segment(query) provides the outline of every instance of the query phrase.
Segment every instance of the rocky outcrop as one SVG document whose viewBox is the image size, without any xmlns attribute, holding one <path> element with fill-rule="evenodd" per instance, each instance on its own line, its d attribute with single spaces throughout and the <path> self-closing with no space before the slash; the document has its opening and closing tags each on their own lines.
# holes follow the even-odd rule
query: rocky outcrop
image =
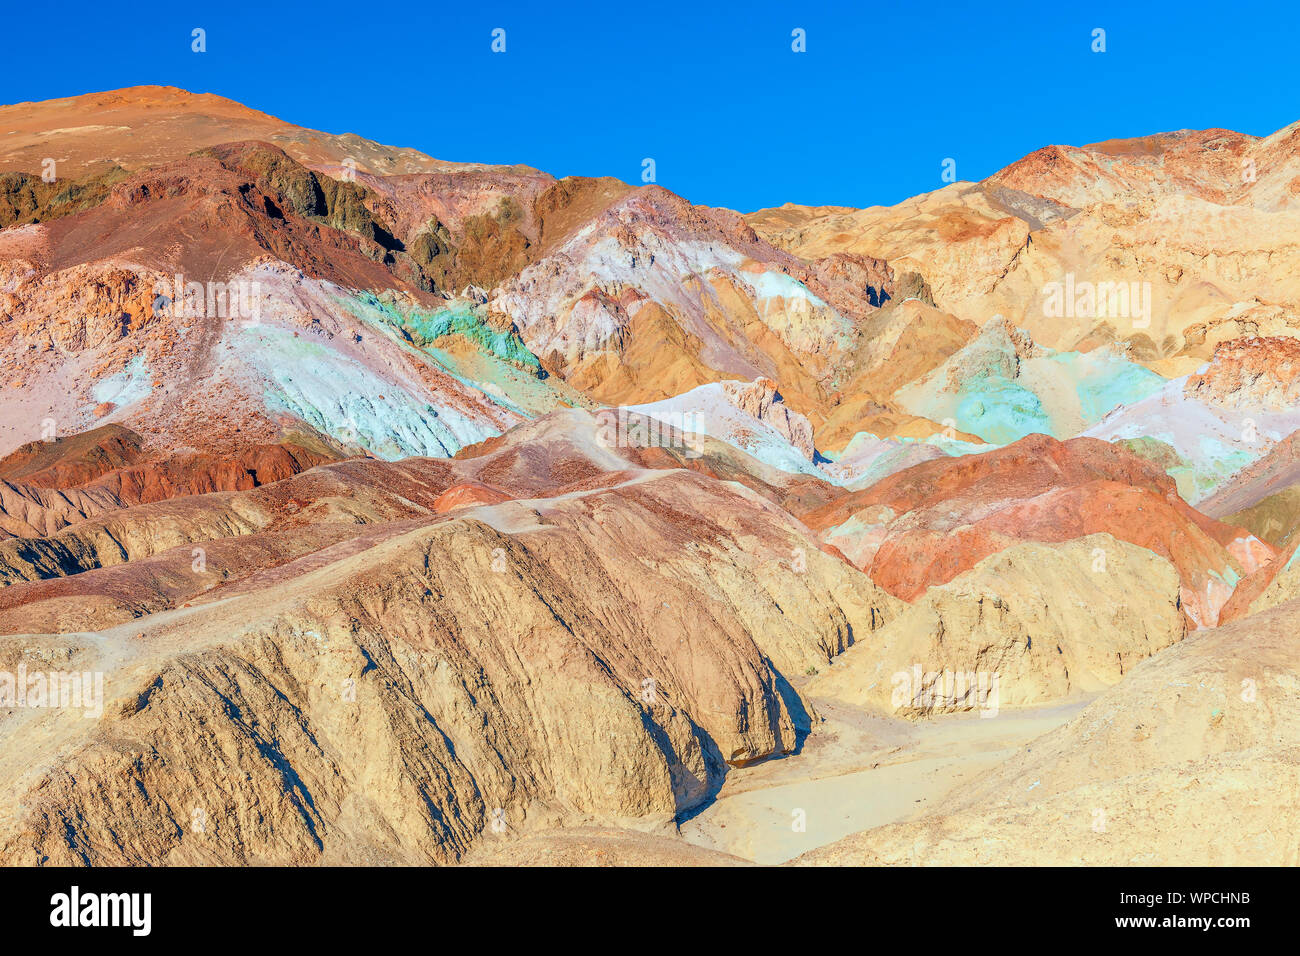
<svg viewBox="0 0 1300 956">
<path fill-rule="evenodd" d="M 116 510 L 122 506 L 121 500 L 108 491 L 83 492 L 75 490 L 63 491 L 36 486 L 0 481 L 0 539 L 7 537 L 26 538 L 50 535 L 75 522 Z"/>
<path fill-rule="evenodd" d="M 450 862 L 490 828 L 671 819 L 715 792 L 727 767 L 792 750 L 808 726 L 808 714 L 780 670 L 825 660 L 884 622 L 873 589 L 845 564 L 816 550 L 804 533 L 763 499 L 687 472 L 656 472 L 589 495 L 468 510 L 272 576 L 242 593 L 84 639 L 0 641 L 3 663 L 105 671 L 106 699 L 98 720 L 61 710 L 11 712 L 0 728 L 19 748 L 7 748 L 0 770 L 23 810 L 0 817 L 0 860 L 7 864 L 405 862 Z M 789 563 L 795 548 L 805 549 L 801 570 Z"/>
<path fill-rule="evenodd" d="M 1235 621 L 1277 606 L 1285 604 L 1300 596 L 1300 563 L 1296 557 L 1300 542 L 1296 542 L 1285 548 L 1269 563 L 1243 579 L 1237 586 L 1231 598 L 1224 607 L 1220 619 L 1225 622 Z"/>
<path fill-rule="evenodd" d="M 1176 377 L 1194 371 L 1223 338 L 1294 329 L 1300 290 L 1281 263 L 1294 263 L 1297 254 L 1296 125 L 1262 139 L 1224 130 L 1184 131 L 1078 147 L 1053 145 L 1038 150 L 979 183 L 958 182 L 892 206 L 854 210 L 788 207 L 751 214 L 748 221 L 770 242 L 811 260 L 837 252 L 870 255 L 887 260 L 896 273 L 917 272 L 924 277 L 940 310 L 980 324 L 999 313 L 1053 349 L 1087 349 L 1099 341 L 1117 341 Z M 1104 314 L 1093 304 L 1055 314 L 1044 306 L 1052 285 L 1119 283 L 1139 299 Z"/>
<path fill-rule="evenodd" d="M 1248 620 L 1195 634 L 1142 663 L 1063 726 L 1034 741 L 991 772 L 969 781 L 915 820 L 871 829 L 802 856 L 797 862 L 804 865 L 1149 865 L 1296 866 L 1300 859 L 1296 838 L 1300 757 L 1293 743 L 1300 732 L 1300 691 L 1294 646 L 1299 609 L 1294 602 Z"/>
<path fill-rule="evenodd" d="M 1115 685 L 1139 662 L 1182 639 L 1186 626 L 1180 603 L 1178 574 L 1168 562 L 1148 550 L 1096 533 L 1061 545 L 1018 544 L 986 559 L 949 582 L 931 588 L 868 641 L 858 643 L 806 687 L 814 697 L 831 697 L 907 717 L 976 710 L 995 716 L 999 708 L 1040 704 Z"/>
<path fill-rule="evenodd" d="M 1206 514 L 1245 528 L 1275 547 L 1284 548 L 1295 540 L 1296 532 L 1300 530 L 1300 431 L 1295 431 L 1271 447 L 1266 454 L 1225 481 L 1213 495 L 1198 504 L 1199 510 Z"/>
<path fill-rule="evenodd" d="M 1235 409 L 1288 409 L 1300 404 L 1300 338 L 1283 336 L 1266 338 L 1253 337 L 1238 339 L 1218 345 L 1207 369 L 1189 377 L 1184 388 L 1186 395 L 1207 403 Z"/>
<path fill-rule="evenodd" d="M 160 458 L 144 453 L 139 435 L 111 426 L 91 433 L 27 445 L 0 462 L 0 472 L 25 479 L 21 482 L 0 481 L 0 531 L 19 538 L 50 536 L 75 523 L 137 505 L 214 492 L 246 490 L 285 479 L 330 458 L 295 445 L 255 445 L 235 456 L 183 453 Z"/>
<path fill-rule="evenodd" d="M 493 309 L 510 317 L 531 349 L 567 380 L 608 404 L 638 404 L 679 394 L 705 383 L 737 378 L 774 378 L 802 406 L 812 407 L 823 399 L 822 384 L 840 353 L 853 344 L 853 319 L 871 313 L 887 296 L 885 265 L 851 257 L 815 268 L 761 240 L 738 216 L 723 210 L 699 208 L 656 186 L 635 190 L 599 212 L 590 223 L 497 287 L 489 301 Z"/>
<path fill-rule="evenodd" d="M 142 456 L 144 442 L 139 435 L 120 425 L 108 425 L 70 436 L 57 436 L 24 444 L 0 460 L 0 478 L 48 488 L 68 488 L 82 486 L 112 471 L 136 463 Z"/>
<path fill-rule="evenodd" d="M 758 379 L 751 383 L 723 382 L 722 387 L 731 403 L 754 418 L 767 423 L 799 450 L 810 461 L 814 460 L 813 429 L 807 418 L 784 405 L 776 383 L 768 379 Z"/>
</svg>

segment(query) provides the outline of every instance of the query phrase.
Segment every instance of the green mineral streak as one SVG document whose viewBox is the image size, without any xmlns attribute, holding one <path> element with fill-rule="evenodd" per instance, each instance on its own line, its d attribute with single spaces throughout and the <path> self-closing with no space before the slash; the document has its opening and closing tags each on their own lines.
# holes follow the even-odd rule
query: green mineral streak
<svg viewBox="0 0 1300 956">
<path fill-rule="evenodd" d="M 407 317 L 404 327 L 416 344 L 424 347 L 446 335 L 457 335 L 476 343 L 490 353 L 510 362 L 535 368 L 540 367 L 539 361 L 523 344 L 512 330 L 497 330 L 489 326 L 469 307 L 455 305 L 430 314 L 414 313 Z"/>
<path fill-rule="evenodd" d="M 409 312 L 370 292 L 363 291 L 351 296 L 338 298 L 340 305 L 370 325 L 381 328 L 405 347 L 430 358 L 461 384 L 484 393 L 497 405 L 528 417 L 538 413 L 516 400 L 519 394 L 527 394 L 538 388 L 548 391 L 542 384 L 540 363 L 512 330 L 498 331 L 484 323 L 471 303 L 456 302 L 430 313 Z M 465 368 L 461 360 L 433 343 L 448 336 L 466 337 L 479 346 L 483 364 Z"/>
<path fill-rule="evenodd" d="M 472 342 L 491 355 L 531 371 L 540 369 L 540 362 L 519 338 L 513 329 L 497 330 L 487 324 L 472 304 L 457 302 L 431 312 L 405 312 L 369 293 L 361 293 L 360 300 L 375 314 L 367 318 L 384 323 L 399 332 L 404 339 L 419 348 L 429 352 L 436 351 L 430 348 L 437 340 L 446 336 L 458 336 Z"/>
<path fill-rule="evenodd" d="M 962 385 L 961 398 L 954 416 L 958 430 L 978 436 L 988 443 L 1001 444 L 1011 443 L 1031 433 L 1055 435 L 1053 425 L 1036 394 L 1017 383 L 995 374 L 980 374 Z"/>
</svg>

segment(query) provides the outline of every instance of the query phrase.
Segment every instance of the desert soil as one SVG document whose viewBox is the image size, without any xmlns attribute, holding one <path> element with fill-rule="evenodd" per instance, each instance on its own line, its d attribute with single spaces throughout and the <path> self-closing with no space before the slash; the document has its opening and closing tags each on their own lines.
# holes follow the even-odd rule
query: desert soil
<svg viewBox="0 0 1300 956">
<path fill-rule="evenodd" d="M 948 715 L 915 722 L 883 716 L 834 701 L 813 700 L 821 722 L 798 754 L 730 772 L 716 799 L 680 826 L 681 834 L 691 844 L 762 864 L 777 865 L 856 832 L 922 815 L 946 795 L 981 775 L 1043 734 L 1069 721 L 1093 698 L 1080 696 L 1065 703 L 1001 712 L 994 718 L 982 718 L 978 712 Z"/>
</svg>

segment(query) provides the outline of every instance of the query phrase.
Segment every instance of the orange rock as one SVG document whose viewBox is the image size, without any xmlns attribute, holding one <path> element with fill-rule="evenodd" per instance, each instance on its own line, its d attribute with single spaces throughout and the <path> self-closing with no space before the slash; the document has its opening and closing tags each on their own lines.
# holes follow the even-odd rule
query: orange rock
<svg viewBox="0 0 1300 956">
<path fill-rule="evenodd" d="M 1205 402 L 1232 408 L 1288 408 L 1300 403 L 1300 340 L 1289 336 L 1258 337 L 1252 335 L 1219 344 L 1207 369 L 1189 377 L 1184 388 L 1184 394 Z"/>
<path fill-rule="evenodd" d="M 457 484 L 446 490 L 435 500 L 433 505 L 435 512 L 442 514 L 462 508 L 495 504 L 510 500 L 514 497 L 502 490 L 489 485 L 471 481 Z"/>
</svg>

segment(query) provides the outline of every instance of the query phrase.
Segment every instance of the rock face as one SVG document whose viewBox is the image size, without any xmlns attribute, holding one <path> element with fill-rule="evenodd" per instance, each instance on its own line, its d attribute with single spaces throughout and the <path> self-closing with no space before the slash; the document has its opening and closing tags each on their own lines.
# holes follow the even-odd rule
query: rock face
<svg viewBox="0 0 1300 956">
<path fill-rule="evenodd" d="M 995 715 L 999 708 L 1039 704 L 1115 685 L 1139 662 L 1183 638 L 1186 624 L 1180 605 L 1178 577 L 1174 567 L 1148 550 L 1096 533 L 1061 545 L 1017 544 L 983 560 L 953 580 L 932 588 L 869 640 L 857 644 L 808 685 L 808 693 L 911 716 L 977 709 Z"/>
<path fill-rule="evenodd" d="M 1248 408 L 1277 410 L 1293 408 L 1300 403 L 1300 338 L 1286 337 L 1261 338 L 1251 337 L 1234 340 L 1218 347 L 1207 369 L 1188 378 L 1185 388 L 1186 393 L 1208 403 L 1239 409 Z"/>
<path fill-rule="evenodd" d="M 1129 445 L 1159 443 L 1165 450 L 1155 452 L 1155 458 L 1166 461 L 1166 472 L 1175 479 L 1180 495 L 1191 504 L 1203 506 L 1220 491 L 1247 481 L 1252 469 L 1300 426 L 1300 405 L 1273 410 L 1262 406 L 1229 407 L 1199 398 L 1204 389 L 1187 395 L 1186 379 L 1173 379 L 1149 397 L 1115 408 L 1099 423 L 1084 432 L 1086 436 Z"/>
<path fill-rule="evenodd" d="M 775 383 L 764 378 L 750 383 L 728 381 L 700 386 L 682 395 L 664 401 L 622 407 L 616 414 L 644 416 L 692 435 L 706 435 L 720 440 L 769 465 L 793 473 L 820 474 L 812 466 L 817 456 L 813 441 L 813 428 L 805 416 L 787 406 Z"/>
<path fill-rule="evenodd" d="M 98 721 L 64 711 L 20 712 L 5 718 L 5 735 L 30 742 L 0 761 L 9 792 L 24 792 L 24 810 L 0 825 L 0 859 L 7 863 L 305 862 L 312 859 L 451 861 L 500 814 L 511 827 L 533 819 L 670 819 L 715 791 L 725 767 L 792 750 L 809 724 L 804 705 L 779 672 L 826 659 L 869 633 L 890 602 L 839 560 L 820 554 L 790 519 L 778 534 L 767 501 L 687 472 L 653 472 L 591 494 L 465 510 L 436 522 L 384 526 L 364 543 L 253 577 L 223 599 L 105 632 L 99 640 L 3 641 L 6 663 L 56 661 L 81 670 L 106 670 L 106 701 Z M 783 570 L 796 546 L 806 551 L 802 571 Z M 779 629 L 777 605 L 805 609 Z M 196 835 L 187 822 L 201 808 L 206 830 Z M 227 785 L 231 767 L 240 767 L 238 786 Z M 636 551 L 614 545 L 634 535 Z"/>
<path fill-rule="evenodd" d="M 755 418 L 768 424 L 784 437 L 810 461 L 814 460 L 813 429 L 806 417 L 790 409 L 784 405 L 776 383 L 766 379 L 759 379 L 751 383 L 723 382 L 722 387 L 729 400 L 740 409 Z"/>
<path fill-rule="evenodd" d="M 1225 622 L 1238 620 L 1265 610 L 1285 604 L 1300 596 L 1300 563 L 1295 559 L 1300 542 L 1296 542 L 1284 550 L 1269 563 L 1244 579 L 1237 587 L 1228 603 L 1224 606 L 1221 618 Z"/>
<path fill-rule="evenodd" d="M 899 288 L 897 297 L 867 319 L 863 328 L 862 347 L 845 372 L 852 377 L 844 384 L 818 433 L 819 442 L 826 450 L 836 450 L 861 432 L 884 437 L 901 436 L 925 439 L 946 427 L 905 411 L 894 402 L 894 394 L 902 387 L 932 371 L 968 343 L 979 330 L 973 323 L 961 321 L 917 297 L 904 298 L 905 289 Z M 979 442 L 974 436 L 962 435 L 965 440 Z"/>
<path fill-rule="evenodd" d="M 694 448 L 602 446 L 595 417 L 572 409 L 541 418 L 502 437 L 465 450 L 457 460 L 415 459 L 393 464 L 372 460 L 353 460 L 314 469 L 239 493 L 184 497 L 132 506 L 102 489 L 83 491 L 0 485 L 0 496 L 14 540 L 0 543 L 0 577 L 10 585 L 0 590 L 0 625 L 7 631 L 63 631 L 102 627 L 180 605 L 198 595 L 212 593 L 263 568 L 278 566 L 344 540 L 364 537 L 371 525 L 429 517 L 516 498 L 529 499 L 604 488 L 643 468 L 666 469 L 686 468 L 707 478 L 734 481 L 780 507 L 809 507 L 825 502 L 835 490 L 816 478 L 789 476 L 707 436 L 693 440 Z"/>
<path fill-rule="evenodd" d="M 147 453 L 138 434 L 110 426 L 72 438 L 33 443 L 0 461 L 0 471 L 23 481 L 0 481 L 0 538 L 46 538 L 77 522 L 137 505 L 200 494 L 250 489 L 289 477 L 331 457 L 296 445 L 253 445 L 237 455 L 216 455 L 190 452 L 163 456 L 156 450 Z"/>
<path fill-rule="evenodd" d="M 1294 602 L 1249 620 L 1194 634 L 1141 664 L 1062 727 L 1038 739 L 991 773 L 962 787 L 920 819 L 863 832 L 803 856 L 800 864 L 903 865 L 1260 865 L 1293 866 L 1300 862 L 1295 794 L 1300 786 L 1300 759 L 1294 746 L 1300 715 L 1294 648 L 1298 609 Z"/>
<path fill-rule="evenodd" d="M 0 477 L 8 481 L 17 481 L 42 487 L 63 488 L 84 485 L 113 470 L 133 464 L 140 460 L 143 443 L 138 435 L 120 426 L 104 426 L 73 436 L 36 441 L 22 446 L 0 460 Z"/>
<path fill-rule="evenodd" d="M 101 670 L 107 681 L 102 715 L 91 721 L 66 711 L 10 711 L 0 728 L 8 739 L 51 742 L 7 751 L 0 768 L 14 786 L 49 796 L 23 800 L 24 814 L 0 818 L 0 857 L 6 862 L 156 862 L 453 861 L 500 819 L 514 832 L 555 824 L 665 822 L 716 791 L 726 767 L 793 750 L 810 726 L 806 708 L 785 677 L 820 666 L 884 624 L 900 605 L 834 555 L 772 501 L 803 492 L 762 464 L 706 439 L 692 470 L 679 469 L 668 448 L 602 448 L 592 416 L 572 410 L 533 423 L 455 460 L 351 461 L 325 465 L 256 488 L 120 507 L 69 524 L 56 534 L 13 541 L 4 559 L 13 583 L 0 591 L 0 631 L 99 630 L 97 637 L 4 638 L 2 668 Z M 196 808 L 205 823 L 198 837 L 189 825 Z M 232 767 L 241 767 L 234 792 L 224 783 Z M 663 453 L 658 472 L 636 466 Z"/>
<path fill-rule="evenodd" d="M 332 457 L 294 444 L 254 445 L 235 455 L 217 455 L 190 452 L 164 455 L 155 450 L 146 451 L 141 436 L 118 426 L 109 426 L 69 438 L 30 443 L 0 461 L 0 472 L 20 480 L 5 482 L 0 495 L 0 526 L 16 537 L 49 535 L 78 520 L 130 506 L 198 494 L 250 489 L 295 475 Z"/>
<path fill-rule="evenodd" d="M 640 404 L 657 401 L 721 379 L 768 377 L 782 383 L 784 393 L 802 408 L 823 405 L 839 354 L 855 347 L 854 320 L 872 313 L 886 299 L 893 278 L 886 264 L 850 256 L 814 267 L 764 242 L 734 212 L 696 207 L 657 186 L 633 191 L 598 214 L 590 223 L 493 291 L 489 306 L 512 320 L 530 349 L 551 369 L 607 404 Z"/>
</svg>

